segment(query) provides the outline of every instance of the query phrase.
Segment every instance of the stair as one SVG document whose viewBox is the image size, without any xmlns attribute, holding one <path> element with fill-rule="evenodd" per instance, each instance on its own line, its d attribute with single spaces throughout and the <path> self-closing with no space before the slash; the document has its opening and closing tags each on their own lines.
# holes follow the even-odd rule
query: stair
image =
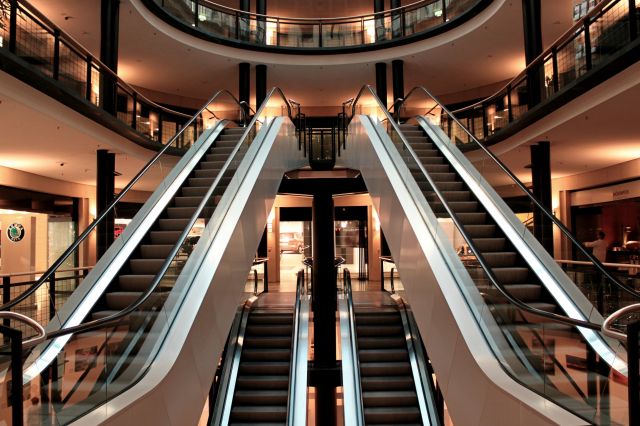
<svg viewBox="0 0 640 426">
<path fill-rule="evenodd" d="M 111 283 L 90 315 L 92 319 L 103 318 L 123 310 L 139 299 L 149 287 L 167 259 L 209 188 L 201 179 L 205 179 L 209 186 L 221 169 L 224 163 L 244 132 L 245 128 L 227 128 L 221 134 L 196 167 L 157 221 L 150 229 L 130 258 Z M 175 279 L 175 275 L 169 275 L 164 277 L 156 294 L 152 295 L 134 315 L 135 321 L 126 321 L 130 328 L 145 323 L 139 319 L 149 315 L 155 316 L 154 312 L 160 309 L 167 297 Z M 206 219 L 211 216 L 231 177 L 225 177 L 199 216 Z M 191 242 L 195 244 L 197 239 L 193 238 Z M 145 324 L 149 327 L 154 321 Z M 181 263 L 185 257 L 183 251 Z"/>
<path fill-rule="evenodd" d="M 395 307 L 385 308 L 360 308 L 356 305 L 355 320 L 365 424 L 421 424 L 421 417 L 407 347 L 404 329 L 399 311 Z"/>
<path fill-rule="evenodd" d="M 293 326 L 293 309 L 283 309 L 253 308 L 249 315 L 243 341 L 243 345 L 232 405 L 230 420 L 231 425 L 247 424 L 260 425 L 286 425 L 287 415 L 290 363 Z"/>
<path fill-rule="evenodd" d="M 549 312 L 556 312 L 560 309 L 539 282 L 536 276 L 525 261 L 511 246 L 507 238 L 495 224 L 483 206 L 470 191 L 458 173 L 449 165 L 448 161 L 419 126 L 403 124 L 400 130 L 409 136 L 407 140 L 446 201 L 460 221 L 464 229 L 472 239 L 477 249 L 487 262 L 497 280 L 503 284 L 510 294 L 523 302 Z M 507 298 L 491 285 L 484 271 L 479 266 L 476 270 L 468 268 L 470 274 L 489 305 L 493 306 L 492 311 L 498 322 L 502 324 L 529 322 L 541 322 L 540 318 L 523 313 L 515 314 L 517 310 L 508 304 Z M 449 218 L 442 202 L 436 195 L 421 171 L 415 170 L 412 173 L 437 217 Z M 408 164 L 414 164 L 414 160 L 408 159 Z"/>
</svg>

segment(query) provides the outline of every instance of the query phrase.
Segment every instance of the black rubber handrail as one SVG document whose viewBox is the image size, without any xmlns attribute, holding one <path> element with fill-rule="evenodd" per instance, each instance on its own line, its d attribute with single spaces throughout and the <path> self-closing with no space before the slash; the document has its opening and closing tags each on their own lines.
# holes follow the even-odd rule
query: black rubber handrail
<svg viewBox="0 0 640 426">
<path fill-rule="evenodd" d="M 434 192 L 449 215 L 460 233 L 467 242 L 489 280 L 507 300 L 518 308 L 536 316 L 541 317 L 557 322 L 574 326 L 577 326 L 599 331 L 601 330 L 601 325 L 589 321 L 581 320 L 545 311 L 528 305 L 512 295 L 497 278 L 482 254 L 477 248 L 473 240 L 466 232 L 463 225 L 431 177 L 426 171 L 413 150 L 405 138 L 396 122 L 392 119 L 384 106 L 377 96 L 374 89 L 369 85 L 365 85 L 361 89 L 354 103 L 354 107 L 361 95 L 367 91 L 372 95 L 378 104 L 380 109 L 384 111 L 387 116 L 388 121 L 399 135 L 402 142 L 417 164 Z M 373 126 L 376 132 L 378 132 L 378 126 Z M 377 135 L 382 138 L 382 135 Z"/>
<path fill-rule="evenodd" d="M 539 55 L 522 71 L 499 90 L 492 95 L 484 99 L 466 107 L 453 111 L 455 113 L 459 113 L 476 108 L 493 99 L 503 96 L 505 91 L 511 87 L 515 87 L 517 82 L 525 77 L 534 67 L 538 67 L 543 64 L 545 59 L 567 41 L 576 36 L 576 33 L 585 26 L 585 24 L 591 22 L 592 18 L 608 6 L 622 0 L 612 0 L 608 1 L 603 1 L 599 3 L 588 13 L 580 19 L 570 28 L 553 42 L 548 48 Z M 404 101 L 410 96 L 406 95 Z"/>
<path fill-rule="evenodd" d="M 596 268 L 617 286 L 632 296 L 640 299 L 640 293 L 619 281 L 611 275 L 598 259 L 588 250 L 584 247 L 567 227 L 534 196 L 529 190 L 506 165 L 477 139 L 444 105 L 423 86 L 415 86 L 409 93 L 411 94 L 416 91 L 424 93 L 436 102 L 436 106 L 439 106 L 447 115 L 452 120 L 460 126 L 463 130 L 480 149 L 514 182 L 519 189 L 523 191 L 533 204 L 550 220 L 554 223 L 563 234 L 566 237 L 583 253 Z"/>
<path fill-rule="evenodd" d="M 79 236 L 38 280 L 34 285 L 12 300 L 0 306 L 0 311 L 8 310 L 23 301 L 49 280 L 50 277 L 79 246 L 93 231 L 112 211 L 118 203 L 128 192 L 142 177 L 160 158 L 185 131 L 206 109 L 206 108 L 220 96 L 227 95 L 240 105 L 238 101 L 232 93 L 225 89 L 215 92 L 210 99 L 167 143 L 132 179 L 118 194 L 112 201 L 86 229 Z"/>
<path fill-rule="evenodd" d="M 91 331 L 124 318 L 144 304 L 157 289 L 183 244 L 189 236 L 191 229 L 195 224 L 221 179 L 221 178 L 234 155 L 238 152 L 239 148 L 245 141 L 260 115 L 273 95 L 277 93 L 285 99 L 284 94 L 279 88 L 274 87 L 269 93 L 234 149 L 229 158 L 204 196 L 175 244 L 147 289 L 138 299 L 126 308 L 112 315 L 75 326 L 53 331 L 47 334 L 47 340 L 64 335 Z M 271 127 L 275 121 L 273 119 L 268 126 Z"/>
</svg>

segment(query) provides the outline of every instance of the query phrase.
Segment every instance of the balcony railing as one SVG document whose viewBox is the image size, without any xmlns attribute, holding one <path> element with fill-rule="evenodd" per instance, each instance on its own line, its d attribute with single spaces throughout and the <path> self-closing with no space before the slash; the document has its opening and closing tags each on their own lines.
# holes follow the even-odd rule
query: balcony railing
<svg viewBox="0 0 640 426">
<path fill-rule="evenodd" d="M 8 52 L 22 61 L 21 65 L 25 65 L 37 72 L 39 76 L 54 82 L 72 97 L 80 99 L 114 116 L 118 121 L 148 140 L 160 144 L 165 144 L 191 119 L 190 115 L 168 109 L 153 102 L 125 82 L 78 43 L 27 2 L 22 0 L 0 0 L 0 51 Z M 203 120 L 196 120 L 182 133 L 181 139 L 175 146 L 184 149 L 193 143 L 204 126 Z M 242 112 L 235 106 L 229 106 L 228 117 L 218 117 L 239 120 Z"/>
<path fill-rule="evenodd" d="M 640 0 L 604 0 L 578 22 L 539 56 L 524 70 L 497 93 L 480 102 L 452 112 L 476 139 L 495 142 L 509 135 L 509 129 L 517 131 L 518 126 L 528 125 L 545 114 L 534 115 L 532 110 L 541 111 L 545 105 L 559 107 L 609 76 L 633 62 L 620 60 L 628 53 L 638 49 L 638 34 L 640 23 Z M 425 104 L 424 99 L 409 99 L 413 93 L 408 93 L 404 100 L 396 101 L 396 116 L 401 119 L 417 115 L 424 115 L 433 105 Z M 442 115 L 442 126 L 451 138 L 461 143 L 468 143 L 470 136 L 451 123 L 448 117 Z M 593 80 L 591 85 L 584 83 L 596 75 L 597 81 Z"/>
<path fill-rule="evenodd" d="M 423 0 L 402 7 L 381 12 L 358 16 L 320 19 L 291 18 L 262 15 L 238 10 L 217 4 L 207 0 L 142 0 L 153 9 L 162 11 L 174 21 L 184 24 L 190 31 L 195 30 L 197 35 L 204 36 L 215 41 L 239 43 L 246 46 L 269 48 L 276 50 L 307 49 L 338 50 L 354 48 L 372 47 L 398 41 L 408 41 L 457 22 L 490 3 L 490 0 Z"/>
</svg>

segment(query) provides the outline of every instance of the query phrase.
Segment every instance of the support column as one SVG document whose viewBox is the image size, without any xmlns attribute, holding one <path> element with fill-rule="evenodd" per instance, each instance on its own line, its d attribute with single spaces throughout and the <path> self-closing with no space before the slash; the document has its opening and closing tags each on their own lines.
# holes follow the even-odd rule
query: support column
<svg viewBox="0 0 640 426">
<path fill-rule="evenodd" d="M 382 102 L 386 109 L 387 106 L 387 63 L 380 62 L 375 64 L 376 78 L 376 93 Z"/>
<path fill-rule="evenodd" d="M 255 85 L 256 95 L 256 111 L 259 109 L 266 97 L 267 93 L 267 69 L 266 65 L 261 64 L 256 66 L 255 72 L 256 74 L 256 81 Z"/>
<path fill-rule="evenodd" d="M 550 164 L 550 143 L 547 141 L 542 141 L 535 145 L 531 145 L 531 169 L 533 189 L 533 195 L 552 213 L 551 171 Z M 554 251 L 553 232 L 552 222 L 539 209 L 534 208 L 533 214 L 534 224 L 534 235 L 548 252 L 553 256 Z"/>
<path fill-rule="evenodd" d="M 393 97 L 393 102 L 400 98 L 404 98 L 404 79 L 403 64 L 403 60 L 392 60 L 392 75 Z M 395 112 L 395 106 L 394 109 Z"/>
<path fill-rule="evenodd" d="M 266 33 L 266 19 L 263 17 L 257 17 L 257 42 L 260 43 L 266 44 L 267 40 Z M 267 5 L 266 0 L 256 0 L 256 14 L 263 15 L 267 15 Z"/>
<path fill-rule="evenodd" d="M 238 40 L 249 40 L 250 28 L 250 15 L 238 14 L 237 19 L 237 25 L 236 33 Z M 250 0 L 239 0 L 239 4 L 238 9 L 244 12 L 250 12 Z"/>
<path fill-rule="evenodd" d="M 329 425 L 336 424 L 336 384 L 331 380 L 335 375 L 328 372 L 336 371 L 336 325 L 337 293 L 336 270 L 334 266 L 335 250 L 334 206 L 331 192 L 325 191 L 314 194 L 313 200 L 313 278 L 312 307 L 314 315 L 314 369 L 316 373 L 316 425 Z"/>
<path fill-rule="evenodd" d="M 119 14 L 119 0 L 101 0 L 101 12 L 100 55 L 100 60 L 106 65 L 115 73 L 117 73 L 118 59 Z M 102 74 L 100 88 L 102 108 L 114 116 L 116 113 L 116 79 L 106 74 Z"/>
<path fill-rule="evenodd" d="M 403 33 L 402 18 L 401 13 L 392 13 L 392 38 L 395 39 L 401 37 Z M 401 7 L 401 0 L 390 0 L 390 9 L 396 9 Z"/>
<path fill-rule="evenodd" d="M 526 64 L 529 65 L 537 57 L 541 54 L 543 50 L 541 28 L 541 0 L 522 0 L 525 56 Z M 528 104 L 529 108 L 539 104 L 542 98 L 542 94 L 544 79 L 544 72 L 543 63 L 528 71 L 527 75 L 528 99 Z"/>
<path fill-rule="evenodd" d="M 386 39 L 385 35 L 384 18 L 380 17 L 375 19 L 375 42 L 383 41 Z M 384 0 L 374 0 L 374 13 L 380 12 L 384 12 Z"/>
<path fill-rule="evenodd" d="M 248 105 L 250 100 L 250 64 L 244 62 L 239 64 L 239 83 L 238 98 L 240 102 L 244 101 Z M 250 112 L 247 105 L 245 106 L 245 110 L 248 116 Z"/>
<path fill-rule="evenodd" d="M 101 149 L 97 151 L 97 168 L 96 191 L 96 207 L 98 216 L 102 213 L 113 199 L 115 182 L 115 153 L 108 153 L 108 150 Z M 96 237 L 97 241 L 96 258 L 100 259 L 114 240 L 114 216 L 111 212 L 97 227 L 97 233 Z"/>
</svg>

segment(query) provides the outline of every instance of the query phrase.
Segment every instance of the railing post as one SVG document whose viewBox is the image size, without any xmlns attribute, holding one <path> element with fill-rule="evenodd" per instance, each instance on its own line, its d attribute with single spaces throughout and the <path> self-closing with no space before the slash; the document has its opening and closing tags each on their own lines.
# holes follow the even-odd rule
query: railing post
<svg viewBox="0 0 640 426">
<path fill-rule="evenodd" d="M 381 286 L 381 291 L 384 291 L 384 260 L 381 259 L 380 262 L 380 270 L 381 278 L 380 276 Z"/>
<path fill-rule="evenodd" d="M 320 22 L 319 27 L 319 36 L 318 40 L 319 44 L 319 47 L 323 47 L 323 27 L 322 22 Z"/>
<path fill-rule="evenodd" d="M 10 342 L 11 370 L 11 387 L 6 390 L 10 393 L 9 402 L 12 408 L 12 426 L 23 426 L 23 385 L 22 356 L 22 331 L 4 326 L 0 326 L 0 331 L 3 335 L 5 340 L 9 338 Z"/>
<path fill-rule="evenodd" d="M 265 261 L 263 264 L 263 272 L 264 288 L 264 292 L 267 293 L 268 291 L 268 282 L 269 284 L 268 275 L 268 261 Z"/>
<path fill-rule="evenodd" d="M 2 303 L 4 304 L 8 303 L 11 299 L 11 277 L 9 276 L 4 276 L 2 282 Z M 5 327 L 9 327 L 10 325 L 10 319 L 6 318 L 2 320 Z"/>
<path fill-rule="evenodd" d="M 482 116 L 483 130 L 482 135 L 483 133 L 483 139 L 486 139 L 488 136 L 488 127 L 487 112 L 486 108 L 484 104 L 483 103 L 481 107 L 482 109 Z"/>
<path fill-rule="evenodd" d="M 258 294 L 258 274 L 257 269 L 254 268 L 253 270 L 254 280 L 254 295 L 257 296 Z"/>
<path fill-rule="evenodd" d="M 555 47 L 552 49 L 552 53 L 553 83 L 553 88 L 555 94 L 559 91 L 559 80 L 558 69 L 557 54 L 557 50 Z"/>
<path fill-rule="evenodd" d="M 513 121 L 513 117 L 512 100 L 511 93 L 512 89 L 511 86 L 507 86 L 507 93 L 508 121 L 511 123 Z"/>
<path fill-rule="evenodd" d="M 391 268 L 390 275 L 390 281 L 391 293 L 394 294 L 395 294 L 394 278 L 395 268 Z"/>
<path fill-rule="evenodd" d="M 53 65 L 52 76 L 54 80 L 59 80 L 60 58 L 60 31 L 57 29 L 54 30 L 54 42 Z"/>
<path fill-rule="evenodd" d="M 639 346 L 640 320 L 632 323 L 628 324 L 627 329 L 628 387 L 628 396 L 629 418 L 629 424 L 640 424 L 640 385 Z"/>
<path fill-rule="evenodd" d="M 632 41 L 636 39 L 638 35 L 638 24 L 637 17 L 636 0 L 629 0 L 628 12 L 629 10 L 629 32 L 630 40 Z"/>
<path fill-rule="evenodd" d="M 86 91 L 85 95 L 87 100 L 91 103 L 92 83 L 92 58 L 91 56 L 87 56 L 86 61 L 87 65 L 86 76 Z"/>
<path fill-rule="evenodd" d="M 132 98 L 133 103 L 132 110 L 132 127 L 135 131 L 137 128 L 137 92 L 134 91 Z"/>
<path fill-rule="evenodd" d="M 18 0 L 10 0 L 10 5 L 9 28 L 9 51 L 14 54 L 16 53 L 17 49 L 17 18 Z"/>
<path fill-rule="evenodd" d="M 163 117 L 162 110 L 158 110 L 158 130 L 157 135 L 158 139 L 158 143 L 162 144 L 163 143 L 162 139 L 163 133 Z M 197 134 L 195 138 L 197 141 L 198 136 Z"/>
<path fill-rule="evenodd" d="M 591 45 L 590 30 L 589 19 L 587 16 L 584 21 L 584 29 L 585 51 L 585 61 L 586 71 L 590 71 L 592 67 L 592 58 Z"/>
<path fill-rule="evenodd" d="M 194 4 L 194 27 L 198 27 L 198 23 L 199 19 L 198 18 L 199 0 L 193 0 Z"/>
<path fill-rule="evenodd" d="M 50 304 L 49 313 L 49 318 L 50 320 L 55 316 L 56 310 L 56 294 L 55 290 L 56 282 L 56 276 L 55 272 L 50 275 L 49 280 L 49 306 Z"/>
<path fill-rule="evenodd" d="M 447 15 L 446 0 L 442 0 L 442 15 L 443 23 L 446 23 L 447 21 Z"/>
</svg>

